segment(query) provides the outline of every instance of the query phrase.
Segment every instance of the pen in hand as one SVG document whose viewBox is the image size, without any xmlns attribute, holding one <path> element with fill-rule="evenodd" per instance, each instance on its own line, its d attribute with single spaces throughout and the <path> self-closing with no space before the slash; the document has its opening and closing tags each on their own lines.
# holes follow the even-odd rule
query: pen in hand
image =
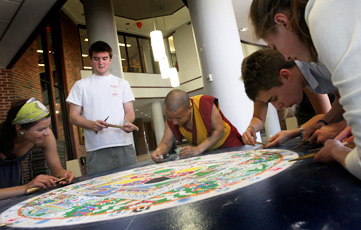
<svg viewBox="0 0 361 230">
<path fill-rule="evenodd" d="M 104 119 L 104 122 L 106 122 L 109 117 L 108 115 L 108 117 Z M 97 134 L 98 132 L 99 131 L 94 132 Z"/>
</svg>

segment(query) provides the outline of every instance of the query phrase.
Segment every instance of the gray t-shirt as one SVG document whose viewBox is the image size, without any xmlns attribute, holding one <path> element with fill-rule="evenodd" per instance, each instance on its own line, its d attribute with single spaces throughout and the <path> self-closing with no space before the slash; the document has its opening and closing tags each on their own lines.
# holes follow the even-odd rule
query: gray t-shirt
<svg viewBox="0 0 361 230">
<path fill-rule="evenodd" d="M 321 63 L 314 63 L 295 61 L 295 62 L 299 69 L 301 71 L 308 83 L 308 88 L 309 88 L 314 92 L 318 94 L 326 94 L 336 92 L 339 90 L 333 85 L 331 78 L 331 73 L 327 70 L 326 66 Z"/>
</svg>

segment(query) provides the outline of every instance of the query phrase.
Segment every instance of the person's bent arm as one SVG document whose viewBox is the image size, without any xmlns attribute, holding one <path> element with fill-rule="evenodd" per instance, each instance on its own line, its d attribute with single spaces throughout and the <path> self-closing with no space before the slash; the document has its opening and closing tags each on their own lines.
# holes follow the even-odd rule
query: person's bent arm
<svg viewBox="0 0 361 230">
<path fill-rule="evenodd" d="M 304 130 L 308 130 L 311 127 L 315 125 L 324 115 L 326 113 L 331 109 L 331 104 L 329 98 L 327 94 L 316 94 L 312 92 L 306 87 L 305 86 L 304 90 L 308 97 L 314 109 L 317 114 L 305 123 L 299 126 Z M 281 145 L 290 139 L 300 136 L 301 132 L 301 128 L 294 128 L 296 129 L 288 130 L 284 130 L 279 132 L 269 139 L 267 144 L 265 148 L 273 147 Z"/>
<path fill-rule="evenodd" d="M 154 152 L 152 153 L 151 157 L 153 161 L 158 162 L 162 162 L 164 158 L 165 154 L 166 156 L 173 144 L 175 139 L 174 135 L 171 130 L 166 121 L 165 123 L 165 131 L 161 141 Z"/>
<path fill-rule="evenodd" d="M 133 105 L 133 101 L 129 101 L 129 102 L 123 104 L 124 112 L 125 113 L 124 120 L 124 125 L 123 123 L 124 128 L 122 130 L 129 133 L 130 132 L 135 131 L 133 130 L 139 131 L 139 128 L 135 125 L 133 123 L 135 119 L 135 115 Z"/>
<path fill-rule="evenodd" d="M 288 130 L 283 130 L 277 133 L 269 139 L 267 144 L 266 144 L 264 148 L 268 148 L 277 146 L 281 145 L 290 139 L 300 136 L 301 132 L 301 129 L 299 128 L 294 128 L 296 129 Z M 318 114 L 313 117 L 305 123 L 302 125 L 300 127 L 305 130 L 309 127 L 317 123 L 317 121 L 323 117 L 323 114 Z"/>
<path fill-rule="evenodd" d="M 60 178 L 65 177 L 67 177 L 67 179 L 58 183 L 62 184 L 71 183 L 74 178 L 75 174 L 70 171 L 65 170 L 61 165 L 59 157 L 57 152 L 57 148 L 55 138 L 51 130 L 51 129 L 48 128 L 48 134 L 45 138 L 43 142 L 44 143 L 39 144 L 38 147 L 42 148 L 46 162 L 50 171 L 52 176 Z"/>
<path fill-rule="evenodd" d="M 253 116 L 246 130 L 242 135 L 242 139 L 245 145 L 253 145 L 253 147 L 256 143 L 255 142 L 257 138 L 256 133 L 262 129 L 265 121 L 268 108 L 268 104 L 265 103 L 260 101 L 254 101 L 254 109 Z"/>
<path fill-rule="evenodd" d="M 339 162 L 342 166 L 346 168 L 346 159 L 347 155 L 351 152 L 352 149 L 344 146 L 340 141 L 336 140 L 327 140 L 324 147 L 318 152 L 314 159 L 317 162 L 333 162 L 335 161 Z"/>
<path fill-rule="evenodd" d="M 323 143 L 327 140 L 330 139 L 334 139 L 347 125 L 345 120 L 342 120 L 342 121 L 323 126 L 319 129 L 315 131 L 313 135 L 308 139 L 311 143 L 315 142 L 319 143 Z"/>
<path fill-rule="evenodd" d="M 306 140 L 315 140 L 318 138 L 314 138 L 310 139 L 311 137 L 318 128 L 319 130 L 322 126 L 327 125 L 323 122 L 327 122 L 329 124 L 335 123 L 343 120 L 343 115 L 344 111 L 342 106 L 339 102 L 339 98 L 340 98 L 339 94 L 336 91 L 334 101 L 332 104 L 332 108 L 321 118 L 322 122 L 318 122 L 314 125 L 310 127 L 306 130 L 303 138 Z"/>
<path fill-rule="evenodd" d="M 53 187 L 56 185 L 55 182 L 57 179 L 56 177 L 45 175 L 38 175 L 38 176 L 28 183 L 24 185 L 11 187 L 5 188 L 0 189 L 0 200 L 22 195 L 26 194 L 28 189 L 35 187 L 39 187 L 44 189 Z"/>
<path fill-rule="evenodd" d="M 28 190 L 27 185 L 20 185 L 22 186 L 17 186 L 6 188 L 4 188 L 0 189 L 0 200 L 22 195 L 26 194 L 27 188 Z"/>
<path fill-rule="evenodd" d="M 318 94 L 313 92 L 308 88 L 306 87 L 305 86 L 304 91 L 309 99 L 312 106 L 317 114 L 325 114 L 329 112 L 331 110 L 332 106 L 329 98 L 327 94 Z"/>
<path fill-rule="evenodd" d="M 216 105 L 213 104 L 211 118 L 212 134 L 197 146 L 186 146 L 181 148 L 179 154 L 180 158 L 187 157 L 198 155 L 202 153 L 210 148 L 216 144 L 224 135 L 224 125 L 223 120 Z"/>
<path fill-rule="evenodd" d="M 69 103 L 70 108 L 69 115 L 69 119 L 72 124 L 82 128 L 88 129 L 92 130 L 96 132 L 100 131 L 104 128 L 106 128 L 107 123 L 101 120 L 93 121 L 88 120 L 84 118 L 81 114 L 82 114 L 82 106 L 74 105 L 76 104 Z"/>
</svg>

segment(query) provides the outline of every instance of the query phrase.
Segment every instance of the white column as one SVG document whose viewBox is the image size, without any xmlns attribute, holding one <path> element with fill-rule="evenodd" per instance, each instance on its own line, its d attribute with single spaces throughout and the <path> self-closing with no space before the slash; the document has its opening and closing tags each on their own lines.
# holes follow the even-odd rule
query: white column
<svg viewBox="0 0 361 230">
<path fill-rule="evenodd" d="M 264 126 L 266 134 L 267 139 L 271 138 L 274 135 L 280 131 L 281 131 L 278 115 L 276 108 L 270 103 L 268 103 L 268 108 L 265 122 Z"/>
<path fill-rule="evenodd" d="M 153 119 L 154 129 L 156 138 L 157 146 L 160 143 L 164 133 L 165 129 L 165 123 L 163 115 L 163 111 L 162 109 L 161 102 L 153 102 L 151 104 Z"/>
<path fill-rule="evenodd" d="M 214 96 L 218 98 L 220 103 L 220 107 L 224 114 L 242 135 L 248 125 L 252 117 L 253 111 L 253 103 L 246 95 L 243 82 L 241 79 L 241 65 L 243 58 L 243 54 L 232 3 L 232 0 L 188 0 L 188 5 L 194 30 L 195 38 L 200 59 L 205 90 L 206 94 Z"/>
<path fill-rule="evenodd" d="M 101 40 L 108 43 L 112 47 L 113 53 L 112 63 L 110 67 L 110 72 L 114 75 L 123 78 L 123 71 L 121 61 L 120 49 L 119 49 L 117 33 L 115 21 L 114 16 L 114 11 L 113 7 L 112 0 L 83 0 L 84 11 L 86 23 L 89 42 L 89 46 L 93 43 L 97 41 Z"/>
</svg>

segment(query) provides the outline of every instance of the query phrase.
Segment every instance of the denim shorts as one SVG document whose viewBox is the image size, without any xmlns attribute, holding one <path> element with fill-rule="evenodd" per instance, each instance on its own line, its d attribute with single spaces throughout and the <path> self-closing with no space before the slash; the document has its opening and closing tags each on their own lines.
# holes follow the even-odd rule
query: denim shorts
<svg viewBox="0 0 361 230">
<path fill-rule="evenodd" d="M 121 167 L 131 165 L 137 163 L 137 159 L 135 150 L 132 144 L 127 146 L 123 146 L 111 147 L 97 150 L 93 151 L 87 152 L 87 162 L 88 174 L 92 174 L 103 171 Z"/>
</svg>

